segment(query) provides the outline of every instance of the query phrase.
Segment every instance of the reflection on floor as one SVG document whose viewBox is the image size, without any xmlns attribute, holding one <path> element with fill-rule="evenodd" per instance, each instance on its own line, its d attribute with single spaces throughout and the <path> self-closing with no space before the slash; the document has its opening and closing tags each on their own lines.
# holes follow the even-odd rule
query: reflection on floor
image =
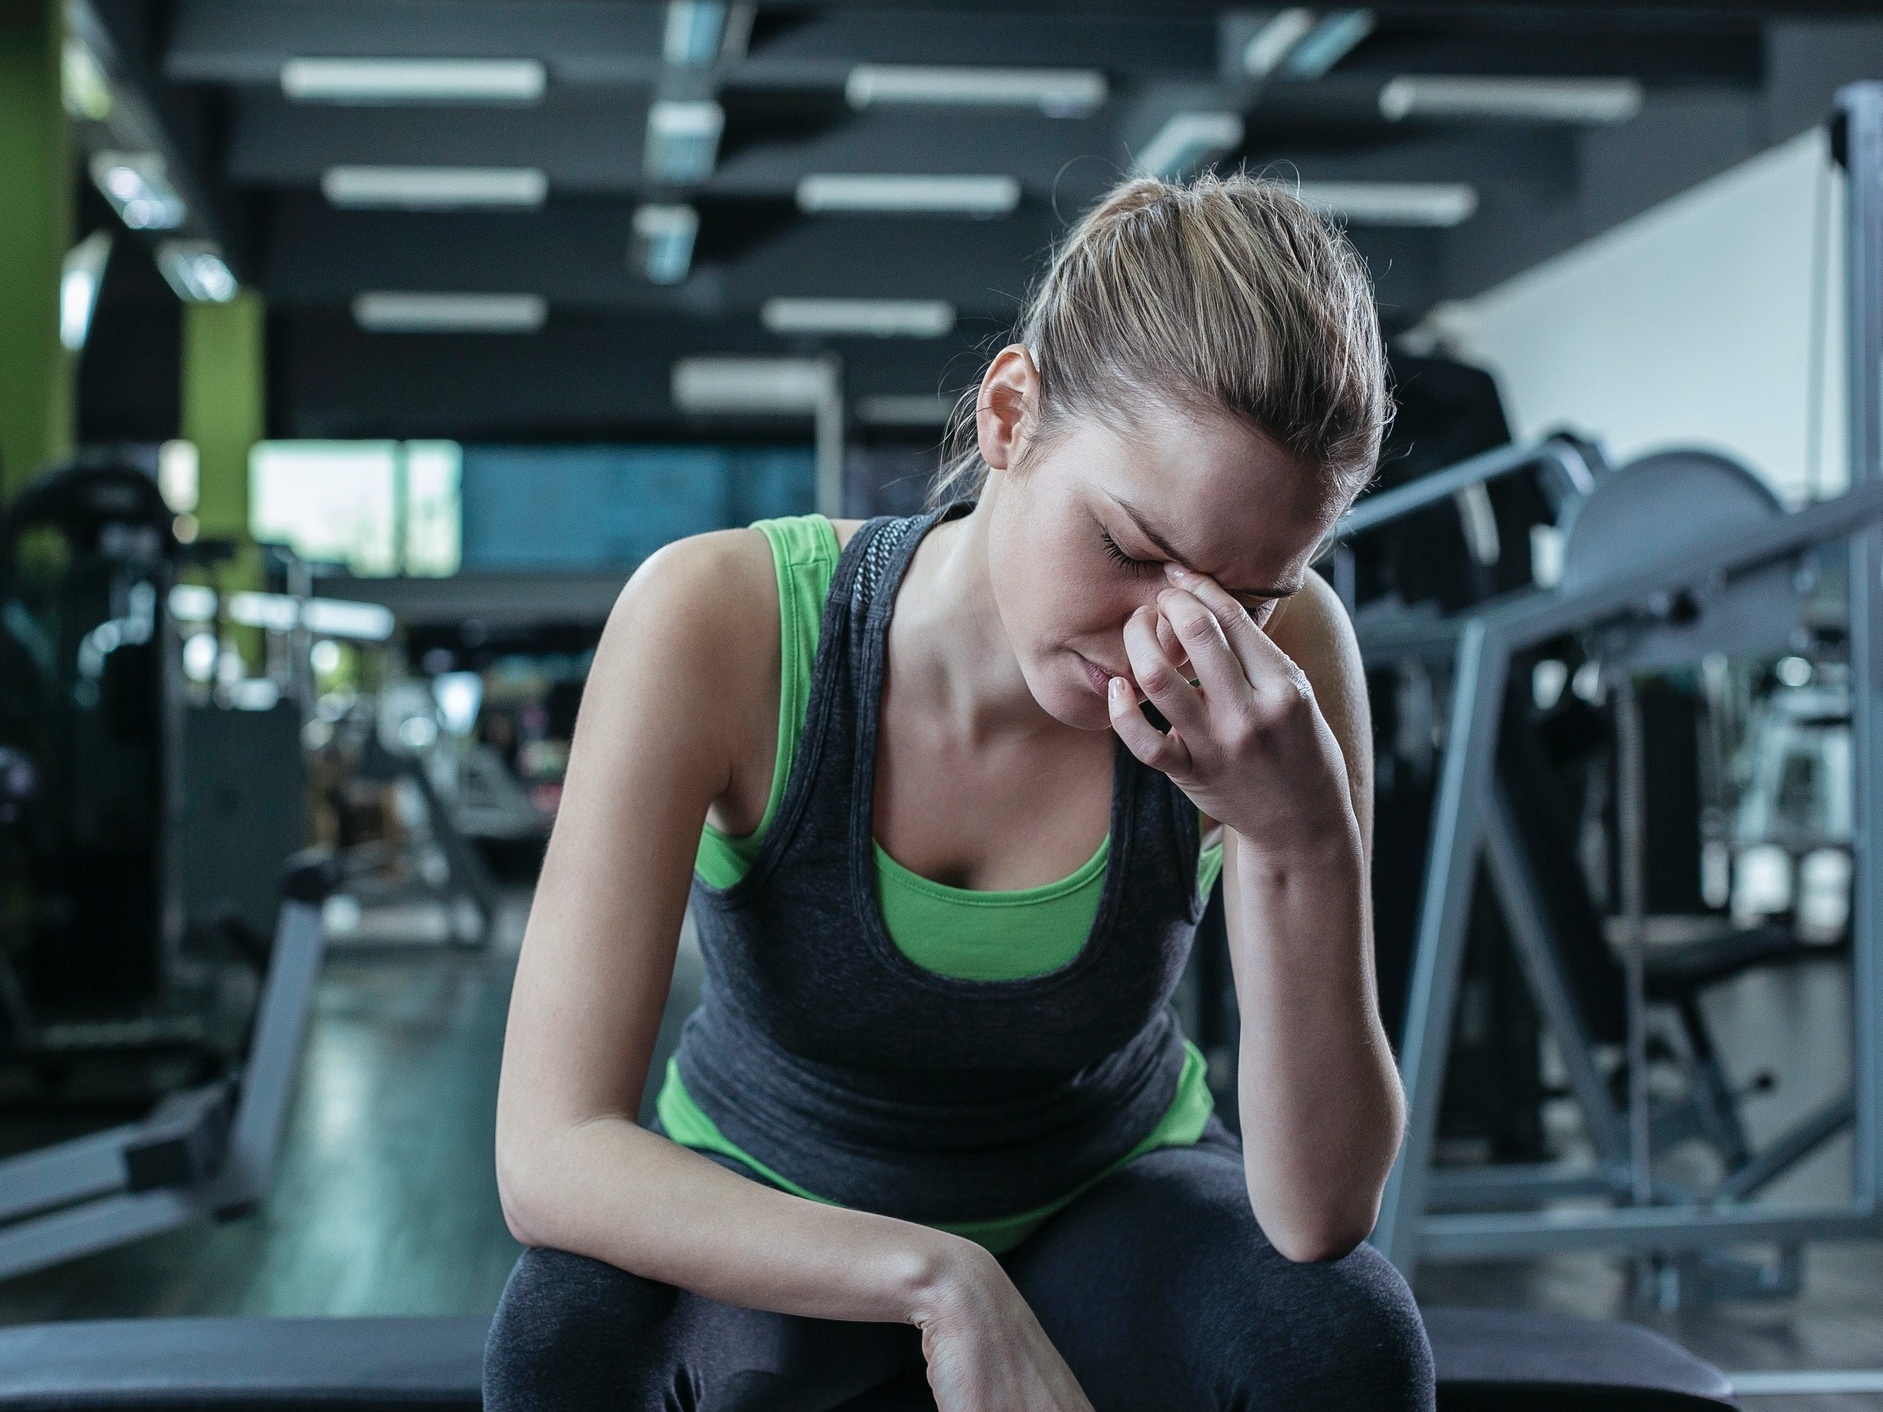
<svg viewBox="0 0 1883 1412">
<path fill-rule="evenodd" d="M 509 903 L 490 949 L 468 952 L 435 945 L 335 951 L 327 964 L 274 1196 L 261 1213 L 228 1224 L 188 1229 L 0 1284 L 0 1323 L 88 1317 L 206 1314 L 330 1315 L 480 1313 L 493 1309 L 517 1250 L 498 1209 L 492 1165 L 492 1114 L 507 996 L 526 900 Z M 1428 1267 L 1416 1282 L 1426 1302 L 1534 1308 L 1647 1323 L 1727 1369 L 1883 1367 L 1883 1245 L 1818 1246 L 1809 1253 L 1806 1292 L 1790 1302 L 1727 1305 L 1663 1316 L 1629 1307 L 1623 1264 L 1600 1256 L 1562 1256 L 1516 1264 Z M 1883 1395 L 1748 1398 L 1748 1412 L 1883 1412 Z M 683 994 L 698 987 L 698 959 L 689 939 L 675 977 Z M 677 1037 L 672 1015 L 661 1039 L 666 1051 Z"/>
</svg>

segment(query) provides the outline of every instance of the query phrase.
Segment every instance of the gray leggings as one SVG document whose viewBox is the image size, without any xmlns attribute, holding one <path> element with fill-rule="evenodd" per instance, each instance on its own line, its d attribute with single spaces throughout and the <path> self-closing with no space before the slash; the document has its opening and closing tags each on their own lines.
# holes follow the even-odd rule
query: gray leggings
<svg viewBox="0 0 1883 1412">
<path fill-rule="evenodd" d="M 1335 1262 L 1295 1265 L 1273 1251 L 1250 1211 L 1238 1145 L 1216 1122 L 1197 1146 L 1153 1151 L 1096 1186 L 1002 1261 L 1098 1412 L 1431 1411 L 1433 1366 L 1420 1315 L 1401 1276 L 1368 1245 Z M 498 1309 L 486 1355 L 484 1406 L 490 1412 L 830 1412 L 878 1389 L 854 1408 L 928 1408 L 917 1332 L 907 1326 L 824 1321 L 756 1311 L 712 1301 L 564 1251 L 532 1248 L 516 1265 Z"/>
</svg>

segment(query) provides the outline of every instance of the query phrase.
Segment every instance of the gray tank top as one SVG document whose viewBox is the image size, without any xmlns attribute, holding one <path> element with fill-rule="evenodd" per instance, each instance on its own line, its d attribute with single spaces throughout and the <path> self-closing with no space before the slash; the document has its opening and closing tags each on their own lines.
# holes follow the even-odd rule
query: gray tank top
<svg viewBox="0 0 1883 1412">
<path fill-rule="evenodd" d="M 1175 785 L 1115 743 L 1110 849 L 1097 917 L 1082 951 L 1058 970 L 1010 981 L 971 981 L 943 976 L 913 963 L 888 937 L 877 898 L 873 830 L 875 768 L 889 624 L 897 590 L 923 534 L 962 505 L 916 517 L 867 521 L 843 550 L 825 606 L 803 736 L 778 811 L 745 877 L 723 890 L 694 877 L 691 902 L 707 969 L 701 1004 L 685 1029 L 675 1061 L 686 1091 L 729 1141 L 792 1183 L 845 1206 L 936 1225 L 999 1218 L 1054 1202 L 1116 1165 L 1154 1130 L 1174 1100 L 1186 1053 L 1169 1004 L 1200 916 L 1197 809 Z"/>
</svg>

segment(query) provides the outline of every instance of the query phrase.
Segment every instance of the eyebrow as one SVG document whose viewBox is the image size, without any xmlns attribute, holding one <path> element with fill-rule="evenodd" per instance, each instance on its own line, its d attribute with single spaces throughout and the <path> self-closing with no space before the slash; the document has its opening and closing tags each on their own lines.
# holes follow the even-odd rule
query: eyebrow
<svg viewBox="0 0 1883 1412">
<path fill-rule="evenodd" d="M 1188 568 L 1185 556 L 1171 546 L 1162 534 L 1145 520 L 1141 512 L 1121 497 L 1111 496 L 1112 500 L 1127 516 L 1142 535 L 1157 549 L 1179 565 Z M 1300 592 L 1304 582 L 1298 581 L 1291 586 L 1235 589 L 1225 587 L 1225 591 L 1236 597 L 1252 597 L 1275 600 L 1288 598 Z"/>
</svg>

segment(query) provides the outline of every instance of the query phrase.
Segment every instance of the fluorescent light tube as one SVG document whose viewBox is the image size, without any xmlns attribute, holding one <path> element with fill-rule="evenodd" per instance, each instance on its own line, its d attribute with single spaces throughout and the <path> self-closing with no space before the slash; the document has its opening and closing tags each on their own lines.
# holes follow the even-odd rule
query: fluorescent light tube
<svg viewBox="0 0 1883 1412">
<path fill-rule="evenodd" d="M 1019 181 L 1005 175 L 918 175 L 814 174 L 802 178 L 796 189 L 796 203 L 805 213 L 850 212 L 954 214 L 978 217 L 992 217 L 1011 213 L 1019 203 L 1021 192 Z"/>
<path fill-rule="evenodd" d="M 644 160 L 645 175 L 652 180 L 676 184 L 700 182 L 712 174 L 724 122 L 723 108 L 713 100 L 659 100 L 649 105 Z"/>
<path fill-rule="evenodd" d="M 1371 33 L 1375 22 L 1372 11 L 1361 9 L 1333 13 L 1321 20 L 1309 34 L 1292 47 L 1282 64 L 1281 74 L 1290 79 L 1304 80 L 1321 78 Z"/>
<path fill-rule="evenodd" d="M 1303 181 L 1297 190 L 1303 202 L 1354 225 L 1448 227 L 1458 225 L 1476 212 L 1478 193 L 1470 184 L 1456 183 Z"/>
<path fill-rule="evenodd" d="M 667 64 L 680 67 L 697 67 L 711 64 L 719 53 L 727 19 L 727 7 L 723 0 L 669 0 L 663 44 L 663 58 Z"/>
<path fill-rule="evenodd" d="M 1104 104 L 1109 86 L 1103 71 L 864 64 L 852 69 L 844 86 L 849 105 L 859 109 L 881 104 L 1002 107 L 1037 107 L 1049 117 L 1084 117 Z"/>
<path fill-rule="evenodd" d="M 368 602 L 311 598 L 300 605 L 301 624 L 312 634 L 369 641 L 384 641 L 390 639 L 396 627 L 395 614 L 386 606 Z"/>
<path fill-rule="evenodd" d="M 1227 111 L 1192 111 L 1173 114 L 1138 154 L 1134 168 L 1139 174 L 1171 179 L 1217 159 L 1241 144 L 1245 130 L 1242 115 Z"/>
<path fill-rule="evenodd" d="M 167 601 L 169 615 L 178 622 L 204 623 L 211 622 L 216 618 L 218 600 L 216 592 L 206 586 L 190 584 L 178 584 L 171 588 Z"/>
<path fill-rule="evenodd" d="M 910 427 L 943 427 L 949 422 L 956 404 L 956 399 L 934 394 L 886 394 L 861 397 L 856 402 L 856 419 L 865 425 Z"/>
<path fill-rule="evenodd" d="M 238 283 L 215 245 L 211 242 L 171 240 L 160 243 L 156 251 L 156 263 L 161 274 L 180 299 L 192 303 L 221 303 L 231 301 L 238 289 Z"/>
<path fill-rule="evenodd" d="M 822 359 L 707 357 L 682 358 L 673 365 L 671 391 L 676 406 L 689 413 L 805 414 L 816 412 L 836 391 L 833 367 Z"/>
<path fill-rule="evenodd" d="M 546 174 L 536 168 L 489 168 L 369 166 L 348 165 L 331 167 L 322 175 L 321 188 L 328 201 L 336 207 L 363 209 L 382 208 L 417 210 L 444 210 L 466 208 L 533 208 L 543 205 L 548 187 Z"/>
<path fill-rule="evenodd" d="M 1291 8 L 1279 12 L 1251 37 L 1243 50 L 1242 65 L 1245 73 L 1252 78 L 1265 78 L 1275 70 L 1300 41 L 1316 26 L 1316 16 L 1312 10 L 1304 8 Z"/>
<path fill-rule="evenodd" d="M 686 280 L 699 225 L 697 211 L 684 204 L 650 204 L 638 207 L 632 219 L 639 254 L 639 267 L 651 282 L 662 285 L 678 284 Z"/>
<path fill-rule="evenodd" d="M 284 62 L 279 76 L 283 93 L 291 100 L 363 104 L 437 103 L 533 103 L 541 101 L 547 84 L 544 63 L 529 59 L 480 60 L 295 58 Z"/>
<path fill-rule="evenodd" d="M 112 236 L 110 230 L 100 229 L 88 236 L 69 251 L 63 259 L 60 287 L 60 342 L 65 349 L 76 352 L 84 347 L 112 246 Z"/>
<path fill-rule="evenodd" d="M 547 303 L 541 296 L 530 294 L 477 294 L 398 292 L 370 292 L 357 295 L 351 306 L 357 326 L 369 332 L 471 332 L 522 333 L 538 331 L 546 321 Z"/>
<path fill-rule="evenodd" d="M 129 229 L 169 230 L 179 227 L 188 215 L 187 207 L 171 183 L 164 158 L 156 153 L 97 152 L 90 161 L 90 173 L 95 185 Z"/>
<path fill-rule="evenodd" d="M 956 310 L 948 301 L 844 298 L 772 298 L 761 307 L 761 319 L 765 327 L 775 333 L 845 335 L 880 337 L 939 337 L 953 330 Z"/>
<path fill-rule="evenodd" d="M 1643 86 L 1633 78 L 1536 78 L 1453 76 L 1402 76 L 1387 83 L 1379 93 L 1381 116 L 1395 122 L 1410 118 L 1525 121 L 1572 124 L 1614 124 L 1636 117 L 1643 103 Z"/>
<path fill-rule="evenodd" d="M 80 38 L 68 35 L 62 46 L 61 81 L 62 103 L 68 115 L 74 119 L 101 122 L 108 118 L 114 105 L 109 79 L 97 58 Z"/>
</svg>

